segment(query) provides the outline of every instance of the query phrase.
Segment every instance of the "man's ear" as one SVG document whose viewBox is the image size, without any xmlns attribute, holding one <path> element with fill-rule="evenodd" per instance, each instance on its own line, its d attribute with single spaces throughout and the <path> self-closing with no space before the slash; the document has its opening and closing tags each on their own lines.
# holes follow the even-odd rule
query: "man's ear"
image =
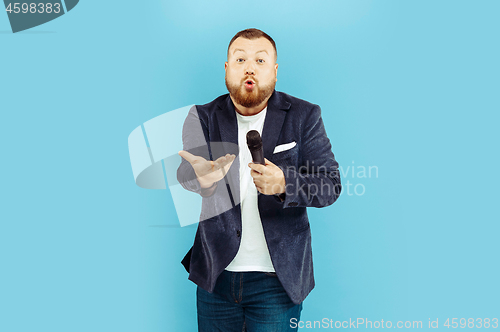
<svg viewBox="0 0 500 332">
<path fill-rule="evenodd" d="M 225 71 L 227 71 L 228 62 L 226 60 L 225 65 Z"/>
<path fill-rule="evenodd" d="M 276 62 L 275 66 L 275 70 L 276 82 L 277 80 L 277 73 L 278 69 L 278 65 Z"/>
</svg>

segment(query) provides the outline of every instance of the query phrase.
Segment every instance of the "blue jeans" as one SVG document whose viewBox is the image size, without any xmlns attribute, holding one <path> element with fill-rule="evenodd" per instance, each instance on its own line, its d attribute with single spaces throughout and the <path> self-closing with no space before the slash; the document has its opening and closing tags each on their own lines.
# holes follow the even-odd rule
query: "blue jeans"
<svg viewBox="0 0 500 332">
<path fill-rule="evenodd" d="M 296 305 L 289 298 L 275 273 L 263 272 L 237 272 L 223 271 L 216 283 L 214 292 L 210 293 L 199 287 L 197 289 L 198 332 L 240 332 L 244 331 L 251 332 L 268 332 L 297 331 L 290 327 L 290 319 L 295 318 L 299 321 L 302 308 L 302 303 Z"/>
</svg>

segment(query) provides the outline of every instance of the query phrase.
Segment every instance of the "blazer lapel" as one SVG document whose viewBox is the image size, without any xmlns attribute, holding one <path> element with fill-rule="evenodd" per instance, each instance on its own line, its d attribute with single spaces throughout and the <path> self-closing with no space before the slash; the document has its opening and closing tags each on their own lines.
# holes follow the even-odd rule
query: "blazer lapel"
<svg viewBox="0 0 500 332">
<path fill-rule="evenodd" d="M 217 153 L 217 157 L 227 154 L 236 154 L 237 157 L 234 161 L 225 178 L 226 185 L 229 185 L 228 194 L 231 200 L 233 207 L 240 203 L 239 174 L 238 130 L 237 120 L 233 103 L 228 94 L 226 99 L 219 103 L 219 112 L 216 113 L 216 119 L 219 131 L 221 144 L 219 146 L 222 150 Z M 231 213 L 236 213 L 235 218 L 241 222 L 241 215 L 233 210 Z"/>
<path fill-rule="evenodd" d="M 227 142 L 236 144 L 237 147 L 238 143 L 238 128 L 236 116 L 234 106 L 228 94 L 225 100 L 219 104 L 220 111 L 216 115 L 219 128 L 221 142 Z"/>
<path fill-rule="evenodd" d="M 272 155 L 281 131 L 283 126 L 284 120 L 286 115 L 286 111 L 290 108 L 290 103 L 282 99 L 280 93 L 275 90 L 272 95 L 268 101 L 267 112 L 265 120 L 262 134 L 262 138 L 264 150 L 264 157 L 269 160 Z"/>
</svg>

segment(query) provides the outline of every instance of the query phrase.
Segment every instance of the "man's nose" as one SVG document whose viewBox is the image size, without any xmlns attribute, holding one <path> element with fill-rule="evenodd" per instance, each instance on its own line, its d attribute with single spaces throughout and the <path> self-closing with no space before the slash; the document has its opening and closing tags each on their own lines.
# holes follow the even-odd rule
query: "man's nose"
<svg viewBox="0 0 500 332">
<path fill-rule="evenodd" d="M 248 65 L 245 70 L 245 75 L 255 75 L 255 71 L 253 66 L 252 65 Z"/>
</svg>

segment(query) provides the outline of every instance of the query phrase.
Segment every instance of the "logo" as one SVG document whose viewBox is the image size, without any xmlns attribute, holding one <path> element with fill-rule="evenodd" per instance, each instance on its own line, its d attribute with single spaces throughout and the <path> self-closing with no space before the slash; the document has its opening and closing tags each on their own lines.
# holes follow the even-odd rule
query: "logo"
<svg viewBox="0 0 500 332">
<path fill-rule="evenodd" d="M 224 181 L 231 188 L 231 192 L 226 185 L 221 185 L 216 194 L 212 195 L 210 202 L 203 204 L 201 195 L 185 189 L 186 186 L 190 186 L 197 179 L 190 173 L 178 173 L 178 169 L 181 164 L 182 160 L 178 153 L 185 148 L 182 140 L 183 132 L 189 132 L 192 137 L 204 137 L 201 122 L 195 121 L 187 127 L 183 125 L 189 114 L 198 114 L 195 105 L 190 105 L 160 115 L 148 121 L 134 129 L 128 138 L 129 155 L 135 181 L 138 186 L 147 189 L 169 189 L 181 228 L 221 214 L 239 204 L 239 187 L 235 187 L 236 181 L 228 175 Z M 227 142 L 210 142 L 210 148 L 204 139 L 190 148 L 190 152 L 197 156 L 203 156 L 207 160 L 210 154 L 217 157 L 225 155 L 226 153 L 237 154 L 238 145 Z M 231 193 L 237 193 L 237 197 Z"/>
<path fill-rule="evenodd" d="M 35 0 L 25 0 L 25 2 L 17 2 L 9 0 L 4 0 L 5 7 L 13 33 L 29 29 L 38 26 L 55 19 L 63 15 L 73 9 L 78 4 L 79 0 L 54 0 L 50 1 L 44 0 L 37 0 L 34 2 L 30 2 Z"/>
</svg>

